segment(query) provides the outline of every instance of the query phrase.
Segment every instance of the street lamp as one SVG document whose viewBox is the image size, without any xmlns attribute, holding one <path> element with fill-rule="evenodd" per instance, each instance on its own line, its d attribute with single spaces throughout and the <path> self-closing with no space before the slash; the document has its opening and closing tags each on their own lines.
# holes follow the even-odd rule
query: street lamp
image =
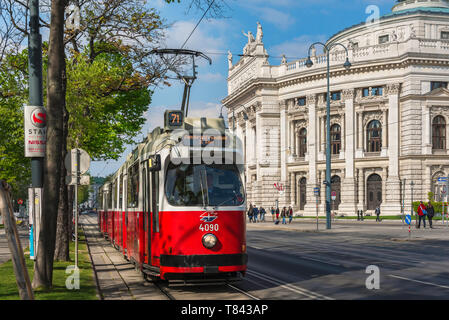
<svg viewBox="0 0 449 320">
<path fill-rule="evenodd" d="M 318 44 L 322 45 L 327 55 L 327 93 L 326 124 L 326 174 L 324 183 L 326 186 L 326 228 L 331 229 L 331 209 L 330 205 L 331 201 L 331 155 L 330 132 L 330 51 L 333 47 L 338 45 L 343 47 L 346 52 L 346 60 L 343 66 L 347 71 L 351 66 L 348 57 L 348 50 L 343 44 L 339 43 L 331 43 L 328 45 L 320 42 L 316 42 L 309 47 L 307 60 L 305 64 L 309 68 L 313 66 L 313 63 L 310 57 L 311 48 Z"/>
</svg>

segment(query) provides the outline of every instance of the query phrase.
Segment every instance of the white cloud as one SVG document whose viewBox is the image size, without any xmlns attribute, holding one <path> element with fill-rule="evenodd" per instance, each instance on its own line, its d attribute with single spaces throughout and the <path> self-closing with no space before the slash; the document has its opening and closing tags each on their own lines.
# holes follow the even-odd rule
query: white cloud
<svg viewBox="0 0 449 320">
<path fill-rule="evenodd" d="M 225 22 L 221 22 L 214 20 L 208 20 L 199 25 L 187 42 L 184 48 L 203 52 L 212 51 L 223 51 L 226 46 L 226 34 L 224 33 L 225 25 L 224 27 Z M 168 48 L 180 48 L 184 43 L 192 31 L 195 27 L 196 23 L 189 21 L 177 21 L 169 28 L 166 34 L 166 39 L 165 43 Z"/>
<path fill-rule="evenodd" d="M 295 38 L 290 41 L 284 42 L 267 49 L 271 56 L 280 56 L 283 54 L 285 54 L 288 60 L 294 60 L 307 57 L 310 45 L 318 41 L 323 42 L 328 38 L 324 35 L 303 35 Z M 317 53 L 322 52 L 322 48 L 317 45 Z"/>
<path fill-rule="evenodd" d="M 206 73 L 204 74 L 199 74 L 198 79 L 199 82 L 210 82 L 214 83 L 218 82 L 225 81 L 225 77 L 222 74 L 218 73 Z M 226 83 L 223 84 L 226 85 Z"/>
<path fill-rule="evenodd" d="M 287 12 L 277 10 L 272 8 L 265 7 L 263 8 L 255 8 L 254 10 L 260 18 L 262 20 L 272 24 L 276 27 L 282 30 L 286 30 L 295 23 L 295 19 Z"/>
</svg>

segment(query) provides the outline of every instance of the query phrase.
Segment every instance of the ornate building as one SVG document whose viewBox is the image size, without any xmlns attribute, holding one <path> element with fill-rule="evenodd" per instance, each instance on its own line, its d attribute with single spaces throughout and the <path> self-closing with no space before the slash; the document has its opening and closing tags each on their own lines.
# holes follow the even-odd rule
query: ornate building
<svg viewBox="0 0 449 320">
<path fill-rule="evenodd" d="M 413 199 L 427 200 L 428 191 L 438 192 L 436 181 L 438 177 L 449 174 L 449 152 L 447 140 L 449 136 L 449 0 L 409 0 L 399 2 L 390 13 L 373 23 L 362 23 L 343 30 L 332 36 L 327 43 L 341 43 L 348 47 L 348 54 L 352 67 L 347 71 L 343 66 L 347 53 L 337 45 L 330 53 L 332 190 L 336 192 L 336 199 L 332 205 L 339 214 L 354 214 L 360 209 L 371 211 L 379 204 L 383 214 L 400 214 L 403 202 L 406 212 L 410 212 L 411 190 L 410 181 L 414 182 Z M 280 206 L 293 205 L 296 214 L 315 215 L 316 201 L 313 190 L 318 185 L 322 190 L 319 200 L 319 210 L 323 214 L 325 193 L 323 183 L 325 175 L 326 113 L 326 74 L 327 54 L 317 55 L 315 49 L 311 49 L 312 68 L 305 66 L 306 58 L 288 62 L 284 56 L 280 65 L 270 65 L 263 41 L 262 27 L 258 24 L 256 39 L 248 31 L 244 54 L 234 65 L 229 54 L 228 96 L 221 102 L 228 108 L 229 122 L 245 144 L 247 194 L 249 202 L 270 207 L 278 200 Z M 283 184 L 283 192 L 278 192 L 274 185 Z"/>
</svg>

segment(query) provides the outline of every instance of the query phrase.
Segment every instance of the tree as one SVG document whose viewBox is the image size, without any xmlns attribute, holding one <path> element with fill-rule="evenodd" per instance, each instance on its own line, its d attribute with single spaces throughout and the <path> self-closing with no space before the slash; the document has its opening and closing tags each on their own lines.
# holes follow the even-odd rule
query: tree
<svg viewBox="0 0 449 320">
<path fill-rule="evenodd" d="M 20 54 L 7 53 L 0 62 L 0 163 L 0 178 L 8 182 L 13 187 L 13 193 L 17 196 L 24 197 L 27 193 L 26 189 L 30 181 L 31 172 L 29 159 L 24 157 L 24 129 L 23 106 L 27 100 L 27 50 L 23 50 Z"/>
<path fill-rule="evenodd" d="M 65 102 L 65 66 L 64 43 L 64 13 L 66 4 L 66 0 L 53 0 L 51 6 L 51 20 L 49 40 L 47 82 L 47 103 L 46 107 L 47 117 L 47 141 L 46 154 L 43 171 L 44 176 L 43 183 L 44 190 L 43 194 L 41 224 L 37 254 L 34 267 L 33 288 L 42 287 L 47 288 L 52 288 L 53 262 L 55 249 L 56 231 L 56 224 L 58 212 L 61 178 L 61 163 L 63 163 L 61 153 L 63 142 L 63 109 Z"/>
</svg>

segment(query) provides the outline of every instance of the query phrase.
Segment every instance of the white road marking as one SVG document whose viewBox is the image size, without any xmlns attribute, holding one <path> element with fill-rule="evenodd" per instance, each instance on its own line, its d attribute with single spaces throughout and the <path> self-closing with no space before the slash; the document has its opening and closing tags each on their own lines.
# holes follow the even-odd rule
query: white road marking
<svg viewBox="0 0 449 320">
<path fill-rule="evenodd" d="M 289 284 L 286 283 L 278 279 L 263 274 L 257 273 L 253 271 L 248 270 L 247 273 L 250 275 L 279 286 L 283 288 L 303 295 L 309 298 L 313 299 L 330 300 L 334 300 L 333 298 L 322 295 L 300 287 Z"/>
<path fill-rule="evenodd" d="M 433 283 L 417 280 L 404 277 L 393 275 L 388 275 L 391 277 L 397 278 L 399 279 L 406 280 L 410 281 L 424 284 L 438 287 L 446 289 L 449 289 L 449 286 L 446 286 Z"/>
</svg>

